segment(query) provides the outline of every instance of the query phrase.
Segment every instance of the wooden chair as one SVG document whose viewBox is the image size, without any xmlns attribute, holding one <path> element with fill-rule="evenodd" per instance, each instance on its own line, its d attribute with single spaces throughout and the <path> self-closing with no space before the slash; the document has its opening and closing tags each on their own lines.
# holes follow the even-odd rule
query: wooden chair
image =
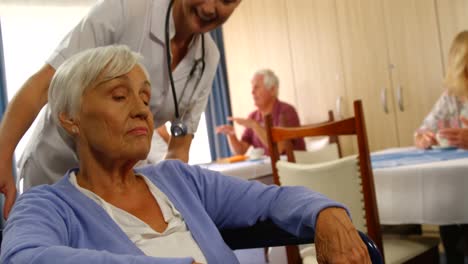
<svg viewBox="0 0 468 264">
<path fill-rule="evenodd" d="M 369 236 L 375 242 L 387 261 L 397 258 L 401 253 L 411 254 L 411 257 L 400 258 L 400 263 L 438 263 L 438 240 L 430 239 L 426 240 L 388 239 L 382 237 L 375 192 L 373 175 L 371 166 L 369 150 L 361 101 L 354 101 L 354 117 L 326 123 L 321 125 L 313 125 L 290 128 L 272 127 L 271 117 L 266 117 L 266 127 L 269 144 L 274 180 L 275 184 L 280 185 L 286 177 L 294 177 L 295 174 L 313 178 L 315 173 L 326 174 L 330 171 L 343 169 L 359 176 L 354 185 L 357 191 L 353 192 L 359 194 L 358 204 L 349 206 L 351 213 L 354 217 L 354 223 L 359 227 L 358 223 L 363 222 L 362 226 Z M 293 164 L 295 160 L 294 154 L 288 143 L 286 148 L 288 161 L 279 161 L 278 143 L 282 141 L 288 141 L 292 139 L 310 136 L 328 136 L 355 135 L 357 139 L 358 156 L 350 157 L 337 161 L 331 161 L 324 164 Z M 326 185 L 325 181 L 332 181 L 327 185 L 335 188 L 342 188 L 341 194 L 352 188 L 352 184 L 345 183 L 332 177 L 320 177 L 320 182 L 309 187 L 320 192 L 321 185 Z M 302 263 L 297 247 L 289 246 L 287 250 L 288 263 Z M 331 175 L 344 175 L 344 171 L 340 171 Z M 351 197 L 340 201 L 346 204 Z M 281 169 L 281 178 L 278 172 L 279 165 Z M 411 248 L 411 252 L 400 246 Z M 308 168 L 305 173 L 296 171 L 304 171 L 304 167 Z M 362 221 L 357 220 L 362 215 Z M 322 192 L 327 195 L 326 189 Z M 361 207 L 363 202 L 364 212 Z M 353 213 L 352 208 L 357 208 Z M 400 252 L 394 254 L 395 250 Z"/>
<path fill-rule="evenodd" d="M 315 163 L 327 161 L 337 159 L 341 157 L 341 149 L 339 141 L 338 136 L 333 135 L 327 137 L 328 144 L 318 149 L 310 151 L 306 150 L 293 150 L 295 159 L 296 157 L 296 162 L 301 163 Z M 328 120 L 321 122 L 313 124 L 315 125 L 321 125 L 330 122 L 334 121 L 334 115 L 332 110 L 328 110 Z M 266 262 L 269 262 L 269 248 L 264 248 L 264 258 Z"/>
<path fill-rule="evenodd" d="M 296 163 L 316 163 L 328 161 L 336 159 L 343 157 L 342 156 L 341 146 L 337 135 L 327 136 L 328 144 L 318 149 L 308 150 L 295 150 L 293 151 Z M 334 118 L 333 111 L 329 109 L 328 114 L 328 120 L 324 122 L 313 124 L 316 125 L 321 125 L 330 122 L 335 121 Z"/>
</svg>

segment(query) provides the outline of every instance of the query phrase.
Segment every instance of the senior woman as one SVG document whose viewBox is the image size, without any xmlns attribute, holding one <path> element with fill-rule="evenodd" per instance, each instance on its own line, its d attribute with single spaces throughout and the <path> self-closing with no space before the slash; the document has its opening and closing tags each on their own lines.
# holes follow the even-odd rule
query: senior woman
<svg viewBox="0 0 468 264">
<path fill-rule="evenodd" d="M 53 78 L 49 91 L 50 114 L 61 126 L 61 134 L 72 138 L 80 166 L 72 169 L 56 184 L 34 187 L 19 197 L 6 224 L 1 252 L 1 263 L 134 263 L 238 263 L 236 257 L 222 239 L 218 229 L 250 226 L 260 220 L 270 219 L 285 230 L 297 235 L 314 231 L 320 263 L 344 261 L 351 263 L 370 263 L 367 251 L 342 205 L 304 188 L 269 186 L 225 176 L 174 160 L 165 161 L 157 165 L 134 169 L 135 164 L 146 157 L 149 150 L 153 128 L 153 118 L 148 105 L 151 89 L 145 69 L 139 62 L 139 56 L 124 46 L 106 46 L 85 51 L 72 57 L 59 67 Z"/>
<path fill-rule="evenodd" d="M 419 148 L 426 149 L 428 148 L 448 146 L 468 150 L 468 31 L 461 31 L 455 38 L 452 43 L 449 53 L 445 83 L 446 89 L 433 107 L 421 126 L 415 133 L 415 145 Z M 464 264 L 464 252 L 468 252 L 468 225 L 463 224 L 461 225 L 448 225 L 440 226 L 440 232 L 446 255 L 447 263 Z"/>
<path fill-rule="evenodd" d="M 439 140 L 447 141 L 448 145 L 464 149 L 468 149 L 468 31 L 462 31 L 457 35 L 453 41 L 449 52 L 447 70 L 445 78 L 445 83 L 446 89 L 433 107 L 431 111 L 420 126 L 415 133 L 415 145 L 419 148 L 424 149 L 439 145 Z M 439 133 L 438 139 L 435 135 Z"/>
</svg>

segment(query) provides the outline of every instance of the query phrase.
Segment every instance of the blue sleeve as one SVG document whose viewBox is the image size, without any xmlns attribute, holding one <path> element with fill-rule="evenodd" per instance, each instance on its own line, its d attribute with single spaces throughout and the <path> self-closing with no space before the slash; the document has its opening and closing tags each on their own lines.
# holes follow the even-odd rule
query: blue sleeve
<svg viewBox="0 0 468 264">
<path fill-rule="evenodd" d="M 306 232 L 314 232 L 316 220 L 320 211 L 328 207 L 337 207 L 346 208 L 342 204 L 333 201 L 321 194 L 312 191 L 304 187 L 295 187 L 289 186 L 281 187 L 274 185 L 265 185 L 257 181 L 247 181 L 229 176 L 224 176 L 219 173 L 197 167 L 193 167 L 193 179 L 202 201 L 208 213 L 212 219 L 219 228 L 233 228 L 250 226 L 254 224 L 258 221 L 269 219 L 279 226 L 291 233 L 300 236 Z"/>
<path fill-rule="evenodd" d="M 7 222 L 4 234 L 1 251 L 0 262 L 4 264 L 15 263 L 25 263 L 48 264 L 52 263 L 73 264 L 93 263 L 108 264 L 140 264 L 171 264 L 175 263 L 180 264 L 192 264 L 193 258 L 156 258 L 143 255 L 116 254 L 104 250 L 80 249 L 69 246 L 70 242 L 70 230 L 74 227 L 70 223 L 70 219 L 64 216 L 71 211 L 59 205 L 60 203 L 52 202 L 50 195 L 34 192 L 24 194 L 18 199 Z"/>
</svg>

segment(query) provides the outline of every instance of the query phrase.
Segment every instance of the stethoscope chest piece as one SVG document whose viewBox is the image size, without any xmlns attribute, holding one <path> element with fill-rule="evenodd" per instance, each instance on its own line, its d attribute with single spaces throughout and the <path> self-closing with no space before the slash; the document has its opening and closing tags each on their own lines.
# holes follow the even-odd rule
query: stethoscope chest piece
<svg viewBox="0 0 468 264">
<path fill-rule="evenodd" d="M 176 137 L 185 136 L 187 133 L 187 126 L 179 119 L 174 120 L 176 121 L 171 122 L 171 128 L 170 126 L 171 135 Z"/>
</svg>

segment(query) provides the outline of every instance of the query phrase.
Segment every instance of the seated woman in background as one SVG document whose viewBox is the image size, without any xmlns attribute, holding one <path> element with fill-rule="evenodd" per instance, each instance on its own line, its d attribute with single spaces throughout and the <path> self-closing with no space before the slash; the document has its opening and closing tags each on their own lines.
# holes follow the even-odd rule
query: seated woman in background
<svg viewBox="0 0 468 264">
<path fill-rule="evenodd" d="M 445 80 L 446 90 L 435 104 L 432 110 L 425 119 L 422 125 L 415 133 L 415 145 L 419 148 L 425 149 L 435 146 L 442 146 L 446 145 L 464 149 L 468 149 L 468 31 L 461 31 L 455 38 L 452 43 L 449 53 L 447 69 Z M 456 264 L 464 264 L 464 251 L 468 253 L 468 225 L 446 225 L 440 226 L 440 234 L 444 246 L 447 263 Z"/>
<path fill-rule="evenodd" d="M 445 80 L 446 91 L 440 97 L 429 114 L 425 119 L 422 125 L 415 133 L 415 145 L 419 148 L 427 149 L 434 145 L 445 145 L 438 141 L 446 141 L 448 145 L 464 149 L 468 149 L 468 57 L 468 31 L 463 31 L 458 34 L 453 42 L 449 53 L 447 69 Z M 438 137 L 435 136 L 439 133 Z"/>
<path fill-rule="evenodd" d="M 296 235 L 314 233 L 320 263 L 343 261 L 347 263 L 371 263 L 367 251 L 342 205 L 330 200 L 322 195 L 300 187 L 267 186 L 255 181 L 246 181 L 188 165 L 176 160 L 163 161 L 157 165 L 134 169 L 134 165 L 148 154 L 153 130 L 153 118 L 148 105 L 151 90 L 146 71 L 139 61 L 140 57 L 124 46 L 108 46 L 88 50 L 71 57 L 56 71 L 49 90 L 49 105 L 52 116 L 61 126 L 60 135 L 73 138 L 75 152 L 79 159 L 79 167 L 70 169 L 60 181 L 53 185 L 43 185 L 32 188 L 19 197 L 6 224 L 1 251 L 1 263 L 146 263 L 238 263 L 234 254 L 224 242 L 218 230 L 222 228 L 249 227 L 259 221 L 269 219 L 282 228 Z"/>
</svg>

